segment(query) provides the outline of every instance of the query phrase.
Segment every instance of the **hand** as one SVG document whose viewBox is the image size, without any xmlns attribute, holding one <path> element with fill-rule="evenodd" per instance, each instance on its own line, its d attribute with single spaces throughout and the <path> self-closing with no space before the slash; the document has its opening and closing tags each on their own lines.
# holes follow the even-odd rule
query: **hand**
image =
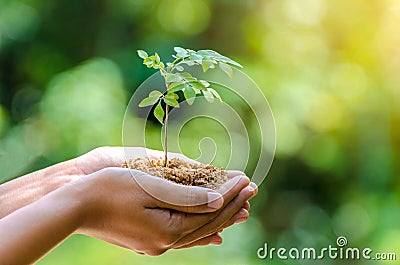
<svg viewBox="0 0 400 265">
<path fill-rule="evenodd" d="M 69 176 L 61 177 L 56 165 L 49 168 L 0 186 L 2 192 L 0 202 L 4 205 L 12 205 L 13 209 L 6 209 L 0 221 L 0 238 L 4 238 L 0 247 L 0 258 L 6 264 L 23 264 L 33 262 L 74 232 L 90 235 L 133 250 L 151 255 L 158 255 L 170 249 L 222 243 L 218 233 L 228 226 L 247 219 L 249 206 L 247 200 L 257 193 L 257 187 L 239 172 L 231 171 L 227 175 L 232 179 L 222 187 L 218 194 L 204 188 L 183 186 L 133 170 L 120 168 L 107 168 L 85 176 L 80 175 L 73 181 L 58 182 L 46 187 L 46 179 L 51 182 L 54 175 L 70 180 Z M 154 191 L 174 195 L 182 206 L 164 202 L 150 195 L 141 188 L 137 181 Z M 65 167 L 61 172 L 74 172 L 78 167 Z M 205 200 L 207 197 L 207 204 L 195 204 Z M 58 185 L 53 191 L 49 189 Z M 61 164 L 67 165 L 70 161 Z M 131 173 L 135 173 L 133 179 Z"/>
<path fill-rule="evenodd" d="M 139 157 L 148 157 L 151 159 L 155 159 L 165 156 L 162 151 L 148 149 L 141 147 L 99 147 L 77 158 L 75 164 L 80 173 L 86 175 L 108 167 L 118 167 L 127 160 Z M 250 204 L 247 200 L 243 206 L 243 208 L 236 213 L 236 220 L 231 220 L 224 225 L 223 229 L 237 223 L 246 221 L 248 217 L 248 211 L 250 208 Z M 218 232 L 212 235 L 187 245 L 187 247 L 198 246 L 210 244 L 221 244 L 222 240 Z M 181 154 L 168 152 L 168 158 L 174 158 L 174 157 L 193 162 L 198 162 L 188 158 Z M 228 177 L 231 178 L 237 175 L 244 175 L 243 172 L 232 170 L 228 170 Z M 258 189 L 257 187 L 253 182 L 252 184 L 257 193 Z M 181 246 L 178 248 L 182 248 L 185 246 Z"/>
<path fill-rule="evenodd" d="M 204 188 L 179 185 L 144 173 L 139 171 L 119 168 L 108 168 L 81 179 L 80 185 L 89 187 L 82 193 L 87 195 L 87 200 L 92 202 L 90 207 L 85 210 L 85 221 L 76 233 L 85 234 L 138 252 L 153 255 L 159 255 L 169 249 L 214 243 L 220 243 L 220 238 L 217 232 L 238 220 L 247 219 L 248 213 L 245 207 L 246 201 L 256 194 L 257 190 L 249 186 L 249 179 L 244 176 L 230 174 L 231 179 L 219 191 L 223 196 L 219 195 L 213 191 Z M 165 202 L 150 195 L 143 189 L 143 185 L 149 190 L 158 194 L 167 194 L 169 202 Z M 196 202 L 211 201 L 207 198 L 209 194 L 215 199 L 208 204 L 196 205 Z M 179 206 L 183 204 L 196 206 Z M 170 202 L 175 200 L 179 205 Z M 130 175 L 134 173 L 134 178 Z"/>
<path fill-rule="evenodd" d="M 134 159 L 138 157 L 142 157 L 147 155 L 151 158 L 156 158 L 164 156 L 161 151 L 152 150 L 140 147 L 99 147 L 81 156 L 26 175 L 0 185 L 0 218 L 1 218 L 41 198 L 47 194 L 75 180 L 102 169 L 110 167 L 119 167 L 128 159 Z M 170 158 L 177 157 L 188 160 L 184 155 L 173 153 L 169 153 Z"/>
<path fill-rule="evenodd" d="M 141 147 L 100 147 L 82 155 L 74 160 L 74 168 L 76 168 L 74 174 L 82 175 L 86 175 L 95 172 L 104 168 L 113 167 L 120 167 L 126 161 L 133 160 L 139 157 L 147 157 L 150 159 L 156 159 L 164 157 L 164 153 L 161 151 L 149 149 Z M 183 160 L 194 162 L 198 162 L 190 159 L 182 154 L 169 152 L 168 155 L 169 158 L 179 158 Z"/>
</svg>

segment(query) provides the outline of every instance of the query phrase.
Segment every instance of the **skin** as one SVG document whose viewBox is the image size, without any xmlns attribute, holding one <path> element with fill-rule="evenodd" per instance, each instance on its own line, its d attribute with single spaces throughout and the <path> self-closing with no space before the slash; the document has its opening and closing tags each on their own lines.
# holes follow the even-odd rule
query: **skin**
<svg viewBox="0 0 400 265">
<path fill-rule="evenodd" d="M 126 156 L 122 148 L 111 148 L 105 147 L 96 149 L 80 157 L 25 176 L 0 186 L 0 234 L 4 239 L 0 245 L 0 254 L 3 264 L 26 264 L 33 263 L 72 234 L 82 234 L 97 238 L 132 250 L 142 254 L 159 255 L 170 249 L 174 249 L 213 244 L 220 244 L 222 240 L 219 234 L 223 229 L 233 224 L 245 221 L 248 217 L 249 204 L 248 200 L 257 194 L 257 188 L 242 172 L 232 171 L 228 174 L 230 180 L 216 192 L 202 188 L 182 186 L 135 170 L 119 168 Z M 157 191 L 161 194 L 171 194 L 171 198 L 158 199 L 147 192 L 148 189 Z M 151 155 L 158 156 L 160 152 L 140 149 L 129 149 L 130 154 L 139 154 L 145 150 Z M 182 204 L 173 203 L 176 198 L 186 198 Z M 170 156 L 182 156 L 177 153 Z M 145 183 L 146 190 L 142 189 Z M 210 192 L 214 195 L 209 198 Z"/>
</svg>

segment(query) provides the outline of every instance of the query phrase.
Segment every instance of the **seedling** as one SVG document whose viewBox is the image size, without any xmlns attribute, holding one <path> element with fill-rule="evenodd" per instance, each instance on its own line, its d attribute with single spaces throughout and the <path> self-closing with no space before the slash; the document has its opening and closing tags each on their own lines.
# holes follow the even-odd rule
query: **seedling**
<svg viewBox="0 0 400 265">
<path fill-rule="evenodd" d="M 216 90 L 212 88 L 210 83 L 205 80 L 199 79 L 184 70 L 183 65 L 192 66 L 197 65 L 201 66 L 204 72 L 210 69 L 215 69 L 216 65 L 230 77 L 234 74 L 231 66 L 242 67 L 240 64 L 212 50 L 200 50 L 196 51 L 179 47 L 173 47 L 176 54 L 171 56 L 175 59 L 165 64 L 161 61 L 160 56 L 156 53 L 150 57 L 147 52 L 140 50 L 137 51 L 139 57 L 143 59 L 143 64 L 150 68 L 158 69 L 164 80 L 166 89 L 163 91 L 154 90 L 150 92 L 148 96 L 139 103 L 139 107 L 143 107 L 156 105 L 154 109 L 154 115 L 159 122 L 164 125 L 163 145 L 164 147 L 164 168 L 167 164 L 167 152 L 168 113 L 170 107 L 179 108 L 178 96 L 177 92 L 181 91 L 185 99 L 189 105 L 193 104 L 197 95 L 203 94 L 204 98 L 211 103 L 216 99 L 222 102 L 221 97 Z M 164 102 L 165 107 L 162 106 L 162 102 Z"/>
</svg>

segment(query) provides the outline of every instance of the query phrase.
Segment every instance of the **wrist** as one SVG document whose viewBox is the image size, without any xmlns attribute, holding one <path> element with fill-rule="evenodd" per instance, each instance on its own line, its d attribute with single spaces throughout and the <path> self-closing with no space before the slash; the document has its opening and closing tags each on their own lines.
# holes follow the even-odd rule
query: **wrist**
<svg viewBox="0 0 400 265">
<path fill-rule="evenodd" d="M 103 219 L 103 209 L 106 208 L 105 203 L 104 197 L 107 197 L 105 188 L 103 189 L 104 186 L 101 182 L 100 176 L 93 174 L 77 180 L 72 183 L 68 184 L 69 188 L 71 189 L 74 196 L 79 199 L 80 204 L 78 208 L 79 225 L 74 233 L 79 234 L 87 234 L 97 223 L 101 223 Z"/>
<path fill-rule="evenodd" d="M 18 209 L 23 207 L 41 198 L 47 194 L 73 181 L 80 176 L 72 175 L 73 171 L 73 161 L 71 160 L 66 162 L 49 167 L 26 175 L 0 185 L 0 218 L 4 217 Z"/>
</svg>

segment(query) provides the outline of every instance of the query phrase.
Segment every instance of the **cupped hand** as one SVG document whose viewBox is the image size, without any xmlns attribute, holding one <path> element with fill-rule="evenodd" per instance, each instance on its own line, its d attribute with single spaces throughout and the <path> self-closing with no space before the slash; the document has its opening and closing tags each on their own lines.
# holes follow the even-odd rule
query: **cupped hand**
<svg viewBox="0 0 400 265">
<path fill-rule="evenodd" d="M 207 189 L 199 187 L 184 186 L 134 170 L 121 168 L 106 168 L 89 175 L 71 184 L 84 187 L 85 200 L 89 202 L 83 212 L 83 221 L 77 233 L 85 234 L 138 252 L 150 255 L 158 255 L 172 248 L 181 248 L 199 245 L 219 244 L 221 240 L 217 233 L 229 225 L 247 218 L 248 214 L 248 200 L 257 193 L 257 189 L 250 182 L 248 178 L 235 172 L 230 173 L 231 179 L 217 191 Z M 147 188 L 165 195 L 162 200 L 147 192 Z M 142 189 L 145 182 L 146 190 Z M 178 199 L 178 204 L 172 203 Z M 202 204 L 196 204 L 197 200 Z"/>
<path fill-rule="evenodd" d="M 140 157 L 147 157 L 150 159 L 155 159 L 163 157 L 164 155 L 163 151 L 156 150 L 140 147 L 109 147 L 105 146 L 96 148 L 89 152 L 75 159 L 75 166 L 78 171 L 77 174 L 83 174 L 85 175 L 90 174 L 102 169 L 110 167 L 121 167 L 126 161 L 133 160 Z M 169 152 L 168 155 L 169 158 L 180 158 L 187 161 L 194 161 L 179 153 L 175 153 Z"/>
</svg>

